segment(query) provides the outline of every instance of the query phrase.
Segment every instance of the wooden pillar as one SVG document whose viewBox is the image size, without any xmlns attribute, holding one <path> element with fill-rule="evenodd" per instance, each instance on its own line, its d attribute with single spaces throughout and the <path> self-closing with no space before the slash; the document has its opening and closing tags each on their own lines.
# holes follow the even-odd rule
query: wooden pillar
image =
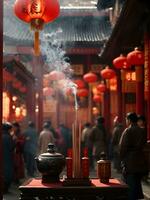
<svg viewBox="0 0 150 200">
<path fill-rule="evenodd" d="M 43 122 L 43 70 L 41 62 L 40 57 L 36 57 L 35 55 L 33 62 L 33 74 L 35 75 L 36 79 L 36 91 L 38 95 L 37 96 L 38 113 L 37 114 L 37 123 L 38 131 L 41 131 L 42 130 Z"/>
<path fill-rule="evenodd" d="M 28 87 L 27 85 L 28 89 L 26 101 L 27 103 L 27 110 L 29 118 L 28 120 L 30 120 L 34 122 L 36 121 L 35 116 L 35 82 L 33 80 L 29 80 L 31 81 L 28 81 Z"/>
<path fill-rule="evenodd" d="M 121 123 L 123 119 L 123 112 L 122 97 L 122 86 L 121 79 L 121 75 L 120 71 L 117 71 L 117 96 L 118 110 L 118 118 Z"/>
<path fill-rule="evenodd" d="M 145 99 L 147 103 L 147 110 L 145 111 L 147 122 L 147 132 L 148 140 L 150 140 L 150 33 L 145 33 L 145 37 L 144 50 L 144 93 Z"/>
<path fill-rule="evenodd" d="M 92 85 L 93 84 L 89 83 L 89 89 L 88 102 L 88 121 L 91 122 L 92 122 Z"/>
<path fill-rule="evenodd" d="M 122 100 L 121 98 L 122 104 L 122 123 L 125 124 L 126 109 L 125 108 L 125 71 L 123 68 L 121 71 L 121 88 L 122 96 L 121 94 Z"/>
<path fill-rule="evenodd" d="M 0 45 L 1 43 L 0 48 L 0 162 L 1 160 L 0 169 L 0 199 L 3 199 L 2 189 L 3 187 L 3 177 L 2 179 L 3 175 L 2 168 L 3 167 L 2 164 L 3 166 L 2 159 L 3 161 L 2 156 L 2 100 L 3 84 L 3 80 L 2 82 L 3 77 L 3 73 L 2 69 L 3 63 L 3 1 L 0 1 Z"/>
<path fill-rule="evenodd" d="M 106 90 L 104 94 L 104 112 L 105 126 L 108 132 L 110 132 L 109 128 L 110 130 L 110 95 L 109 84 L 109 80 L 106 80 Z"/>
<path fill-rule="evenodd" d="M 135 67 L 136 75 L 136 113 L 142 115 L 144 114 L 144 76 L 143 78 L 144 73 L 143 66 L 137 66 Z"/>
</svg>

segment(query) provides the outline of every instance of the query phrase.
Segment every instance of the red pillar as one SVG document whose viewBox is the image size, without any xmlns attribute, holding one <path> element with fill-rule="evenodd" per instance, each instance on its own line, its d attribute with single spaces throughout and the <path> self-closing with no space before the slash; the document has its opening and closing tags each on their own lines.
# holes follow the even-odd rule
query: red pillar
<svg viewBox="0 0 150 200">
<path fill-rule="evenodd" d="M 117 95 L 118 109 L 118 118 L 121 123 L 123 119 L 123 112 L 122 97 L 122 86 L 121 79 L 121 75 L 120 71 L 117 71 Z"/>
<path fill-rule="evenodd" d="M 136 75 L 136 113 L 142 115 L 144 114 L 144 73 L 143 66 L 137 66 L 135 67 Z"/>
<path fill-rule="evenodd" d="M 37 80 L 36 81 L 36 91 L 38 95 L 37 102 L 38 108 L 37 121 L 37 125 L 38 131 L 41 131 L 42 130 L 43 122 L 43 70 L 41 62 L 40 57 L 34 57 L 33 60 L 33 73 Z"/>
<path fill-rule="evenodd" d="M 145 35 L 144 52 L 144 89 L 145 97 L 147 104 L 147 108 L 145 112 L 147 121 L 147 130 L 148 140 L 150 140 L 150 34 L 146 33 Z"/>
<path fill-rule="evenodd" d="M 110 127 L 110 95 L 109 84 L 109 80 L 106 80 L 106 86 L 107 88 L 105 93 L 104 94 L 104 112 L 105 126 L 107 130 L 107 131 L 109 135 L 110 130 L 111 132 Z"/>
<path fill-rule="evenodd" d="M 0 45 L 1 43 L 0 48 L 0 162 L 1 160 L 0 169 L 0 199 L 3 199 L 2 189 L 3 185 L 3 181 L 2 164 L 3 164 L 2 161 L 3 160 L 2 157 L 2 98 L 3 84 L 3 80 L 2 82 L 3 77 L 2 73 L 3 59 L 3 1 L 0 1 Z"/>
</svg>

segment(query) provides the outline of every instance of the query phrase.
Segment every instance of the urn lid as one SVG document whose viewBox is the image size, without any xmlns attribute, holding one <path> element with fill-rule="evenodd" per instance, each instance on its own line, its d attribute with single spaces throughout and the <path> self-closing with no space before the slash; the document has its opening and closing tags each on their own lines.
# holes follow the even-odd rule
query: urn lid
<svg viewBox="0 0 150 200">
<path fill-rule="evenodd" d="M 40 157 L 49 157 L 47 158 L 52 157 L 58 157 L 56 158 L 60 157 L 58 158 L 63 158 L 65 157 L 61 154 L 56 152 L 55 147 L 56 146 L 52 143 L 49 143 L 48 145 L 47 152 L 40 155 Z"/>
</svg>

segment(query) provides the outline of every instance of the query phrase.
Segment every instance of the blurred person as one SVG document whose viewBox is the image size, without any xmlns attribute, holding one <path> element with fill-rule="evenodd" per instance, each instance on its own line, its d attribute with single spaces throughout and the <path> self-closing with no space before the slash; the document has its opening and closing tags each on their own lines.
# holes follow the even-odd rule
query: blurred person
<svg viewBox="0 0 150 200">
<path fill-rule="evenodd" d="M 93 164 L 93 158 L 92 151 L 93 147 L 92 143 L 90 139 L 90 135 L 92 128 L 91 123 L 87 122 L 84 124 L 84 126 L 82 132 L 81 138 L 81 142 L 83 151 L 87 149 L 89 160 L 90 164 L 90 168 L 93 169 L 94 165 Z M 84 153 L 83 154 L 84 156 Z"/>
<path fill-rule="evenodd" d="M 114 120 L 114 127 L 112 133 L 112 144 L 113 160 L 114 167 L 120 174 L 121 170 L 121 163 L 119 153 L 119 142 L 122 134 L 124 130 L 123 125 L 120 123 L 119 122 L 118 117 L 115 117 Z"/>
<path fill-rule="evenodd" d="M 55 129 L 54 129 L 50 120 L 48 120 L 44 123 L 47 124 L 49 127 L 49 129 L 52 134 L 53 134 L 53 137 L 56 141 L 58 139 L 58 135 Z"/>
<path fill-rule="evenodd" d="M 67 154 L 67 150 L 71 147 L 71 133 L 69 129 L 70 128 L 67 128 L 62 122 L 57 129 L 56 131 L 57 131 L 58 136 L 56 141 L 56 145 L 58 149 L 58 153 L 59 152 L 65 156 L 66 158 Z"/>
<path fill-rule="evenodd" d="M 12 125 L 13 130 L 13 134 L 12 136 L 15 143 L 14 161 L 14 179 L 15 183 L 19 183 L 20 179 L 24 178 L 25 175 L 24 170 L 24 166 L 23 151 L 25 140 L 25 139 L 22 133 L 21 132 L 20 124 L 17 122 L 13 122 Z"/>
<path fill-rule="evenodd" d="M 122 172 L 124 180 L 127 184 L 129 187 L 128 199 L 131 200 L 143 199 L 144 197 L 141 184 L 142 177 L 147 173 L 147 167 L 145 159 L 144 160 L 143 148 L 146 142 L 146 136 L 144 132 L 144 129 L 140 128 L 137 124 L 138 117 L 137 117 L 136 113 L 132 112 L 131 113 L 127 113 L 126 118 L 126 123 L 127 127 L 124 131 L 121 137 L 119 144 L 120 157 L 122 164 Z"/>
<path fill-rule="evenodd" d="M 49 129 L 49 125 L 46 123 L 43 124 L 43 129 L 40 133 L 38 141 L 38 148 L 39 154 L 45 153 L 47 152 L 48 144 L 51 143 L 55 143 L 55 141 L 52 133 Z"/>
<path fill-rule="evenodd" d="M 142 115 L 138 115 L 137 118 L 138 116 L 137 124 L 139 127 L 144 129 L 145 131 L 146 136 L 147 138 L 147 133 L 146 124 L 146 120 L 144 116 Z"/>
<path fill-rule="evenodd" d="M 37 130 L 36 130 L 34 122 L 30 121 L 28 122 L 28 126 L 24 133 L 25 140 L 24 147 L 24 154 L 25 164 L 27 172 L 27 176 L 32 177 L 36 176 L 35 175 L 36 169 L 36 165 L 35 158 L 37 154 L 37 149 L 38 135 Z"/>
<path fill-rule="evenodd" d="M 3 169 L 4 185 L 4 193 L 7 193 L 10 187 L 13 180 L 14 165 L 13 160 L 13 155 L 15 144 L 10 134 L 12 130 L 12 125 L 10 123 L 6 122 L 2 124 L 2 142 L 3 156 L 2 154 L 3 159 L 2 164 L 3 162 Z"/>
<path fill-rule="evenodd" d="M 107 148 L 106 135 L 106 131 L 104 125 L 104 118 L 102 116 L 98 116 L 100 117 L 97 117 L 95 126 L 92 127 L 89 138 L 93 145 L 93 151 L 94 151 L 93 153 L 96 161 L 100 160 L 100 156 L 101 152 L 103 152 L 107 153 Z"/>
<path fill-rule="evenodd" d="M 142 115 L 138 115 L 138 119 L 137 123 L 140 128 L 144 129 L 146 137 L 147 139 L 147 133 L 146 120 L 144 116 Z M 145 158 L 147 160 L 147 164 L 150 165 L 150 160 L 148 150 L 149 147 L 147 146 L 149 146 L 148 143 L 147 143 L 144 148 Z M 146 183 L 148 183 L 149 177 L 149 173 L 147 173 L 143 178 L 142 180 Z"/>
</svg>

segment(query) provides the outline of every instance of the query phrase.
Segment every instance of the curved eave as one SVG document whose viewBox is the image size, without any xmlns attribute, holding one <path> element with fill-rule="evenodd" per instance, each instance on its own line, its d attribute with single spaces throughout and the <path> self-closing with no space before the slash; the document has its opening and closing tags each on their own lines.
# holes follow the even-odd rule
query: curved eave
<svg viewBox="0 0 150 200">
<path fill-rule="evenodd" d="M 126 54 L 136 46 L 142 46 L 143 41 L 143 37 L 145 26 L 147 22 L 148 17 L 148 13 L 149 13 L 146 1 L 142 1 L 142 2 L 135 0 L 126 0 L 123 7 L 119 17 L 117 21 L 110 37 L 106 45 L 101 54 L 100 58 L 103 63 L 111 63 L 114 58 L 118 56 L 122 53 Z"/>
</svg>

